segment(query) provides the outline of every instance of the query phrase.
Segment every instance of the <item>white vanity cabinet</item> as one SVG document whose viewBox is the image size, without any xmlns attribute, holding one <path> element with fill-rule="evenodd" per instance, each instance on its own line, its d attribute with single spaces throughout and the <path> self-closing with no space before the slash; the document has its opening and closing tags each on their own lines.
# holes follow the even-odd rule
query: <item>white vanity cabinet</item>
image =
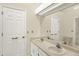
<svg viewBox="0 0 79 59">
<path fill-rule="evenodd" d="M 38 56 L 38 47 L 32 43 L 31 44 L 31 56 Z"/>
<path fill-rule="evenodd" d="M 40 49 L 39 50 L 39 56 L 49 56 L 47 54 Z"/>
<path fill-rule="evenodd" d="M 36 44 L 31 43 L 31 56 L 47 56 L 47 54 L 40 49 L 40 48 L 35 45 Z"/>
</svg>

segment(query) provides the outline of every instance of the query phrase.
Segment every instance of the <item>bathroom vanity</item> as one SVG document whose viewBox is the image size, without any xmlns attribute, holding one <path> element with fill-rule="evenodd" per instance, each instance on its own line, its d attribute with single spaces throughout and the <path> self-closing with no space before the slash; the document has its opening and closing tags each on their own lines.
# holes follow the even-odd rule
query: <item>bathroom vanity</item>
<svg viewBox="0 0 79 59">
<path fill-rule="evenodd" d="M 31 41 L 31 56 L 78 56 L 78 50 L 76 51 L 75 49 L 68 47 L 65 45 L 61 44 L 61 48 L 57 48 L 55 44 L 46 40 L 42 41 L 39 39 L 35 39 Z"/>
</svg>

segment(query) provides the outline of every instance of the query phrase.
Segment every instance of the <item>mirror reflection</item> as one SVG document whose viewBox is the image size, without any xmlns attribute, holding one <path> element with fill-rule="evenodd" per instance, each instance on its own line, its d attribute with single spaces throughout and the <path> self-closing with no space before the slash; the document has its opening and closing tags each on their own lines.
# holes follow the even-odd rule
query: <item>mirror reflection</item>
<svg viewBox="0 0 79 59">
<path fill-rule="evenodd" d="M 42 23 L 41 27 L 42 29 L 42 35 L 49 36 L 51 40 L 53 40 L 57 42 L 61 42 L 63 44 L 72 46 L 76 47 L 77 46 L 78 48 L 79 44 L 79 4 L 78 4 L 76 5 L 75 5 L 71 7 L 64 9 L 54 13 L 47 16 L 46 15 L 42 21 L 41 19 Z"/>
</svg>

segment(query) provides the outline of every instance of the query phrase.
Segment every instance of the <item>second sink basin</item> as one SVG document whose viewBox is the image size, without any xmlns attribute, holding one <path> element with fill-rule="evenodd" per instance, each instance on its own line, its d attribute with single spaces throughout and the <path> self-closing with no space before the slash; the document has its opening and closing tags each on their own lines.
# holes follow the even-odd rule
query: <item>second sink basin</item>
<svg viewBox="0 0 79 59">
<path fill-rule="evenodd" d="M 54 46 L 49 47 L 47 49 L 48 51 L 57 55 L 63 55 L 65 53 L 65 49 L 63 48 L 58 48 Z"/>
</svg>

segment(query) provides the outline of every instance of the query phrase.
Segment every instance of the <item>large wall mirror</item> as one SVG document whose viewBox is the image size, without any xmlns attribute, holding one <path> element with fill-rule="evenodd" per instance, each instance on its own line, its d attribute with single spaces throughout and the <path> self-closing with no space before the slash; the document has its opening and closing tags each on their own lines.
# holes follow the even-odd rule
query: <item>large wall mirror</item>
<svg viewBox="0 0 79 59">
<path fill-rule="evenodd" d="M 79 20 L 79 4 L 72 6 L 68 8 L 64 9 L 54 13 L 47 16 L 46 15 L 42 21 L 41 19 L 42 25 L 41 23 L 42 34 L 48 36 L 46 35 L 51 36 L 52 36 L 53 39 L 51 40 L 57 40 L 58 42 L 62 42 L 62 44 L 65 44 L 71 46 L 79 46 L 79 22 L 78 24 Z M 76 21 L 74 20 L 77 19 Z"/>
</svg>

